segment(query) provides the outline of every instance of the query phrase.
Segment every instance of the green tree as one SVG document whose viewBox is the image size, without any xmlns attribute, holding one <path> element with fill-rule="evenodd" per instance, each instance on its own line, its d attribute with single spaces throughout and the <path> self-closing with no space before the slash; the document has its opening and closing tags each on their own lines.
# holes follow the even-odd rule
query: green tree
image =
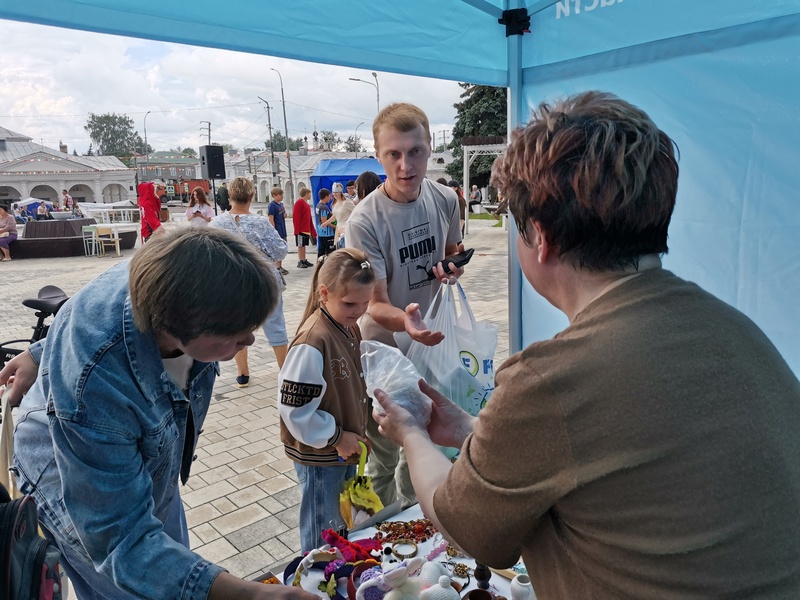
<svg viewBox="0 0 800 600">
<path fill-rule="evenodd" d="M 223 144 L 223 152 L 226 154 L 237 154 L 239 151 L 236 147 L 231 144 Z"/>
<path fill-rule="evenodd" d="M 125 114 L 108 113 L 100 115 L 89 112 L 89 118 L 84 128 L 89 134 L 91 140 L 96 146 L 96 154 L 101 155 L 123 157 L 129 157 L 136 145 L 138 133 L 133 130 L 134 121 Z"/>
<path fill-rule="evenodd" d="M 182 149 L 180 153 L 183 156 L 190 158 L 196 158 L 198 155 L 197 151 L 193 148 L 187 147 Z"/>
<path fill-rule="evenodd" d="M 272 138 L 272 150 L 275 152 L 286 152 L 286 137 L 282 132 L 277 129 L 273 131 Z M 289 150 L 296 151 L 301 149 L 303 144 L 303 139 L 299 137 L 295 138 L 289 138 Z M 270 143 L 268 139 L 265 143 L 265 149 L 270 150 Z"/>
<path fill-rule="evenodd" d="M 153 153 L 154 151 L 153 147 L 148 143 L 145 148 L 144 142 L 142 138 L 138 133 L 139 132 L 134 132 L 133 139 L 133 148 L 136 153 L 143 155 Z"/>
<path fill-rule="evenodd" d="M 324 130 L 320 132 L 319 138 L 321 141 L 323 148 L 330 151 L 336 150 L 342 143 L 340 136 L 336 132 L 329 130 Z"/>
<path fill-rule="evenodd" d="M 93 144 L 90 142 L 89 148 L 84 156 L 93 156 L 95 155 L 93 151 Z"/>
<path fill-rule="evenodd" d="M 468 137 L 507 136 L 507 99 L 506 88 L 459 83 L 464 91 L 460 96 L 463 100 L 453 105 L 457 110 L 456 122 L 452 132 L 452 140 L 448 145 L 452 150 L 454 161 L 446 167 L 446 173 L 458 181 L 463 177 L 463 160 L 462 139 Z M 463 182 L 465 194 L 472 183 L 481 187 L 488 185 L 491 173 L 491 166 L 496 157 L 490 156 L 479 156 L 470 166 L 470 182 Z"/>
<path fill-rule="evenodd" d="M 360 152 L 365 151 L 365 147 L 361 143 L 361 137 L 354 135 L 350 135 L 344 143 L 344 150 L 347 152 Z"/>
</svg>

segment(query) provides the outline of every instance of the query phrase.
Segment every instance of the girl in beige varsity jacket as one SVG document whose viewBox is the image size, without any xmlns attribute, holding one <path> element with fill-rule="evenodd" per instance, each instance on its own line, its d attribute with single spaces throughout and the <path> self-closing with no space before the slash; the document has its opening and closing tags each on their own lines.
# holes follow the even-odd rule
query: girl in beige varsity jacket
<svg viewBox="0 0 800 600">
<path fill-rule="evenodd" d="M 322 545 L 321 532 L 331 527 L 335 529 L 343 525 L 339 510 L 339 495 L 348 479 L 354 476 L 360 452 L 359 440 L 366 443 L 366 427 L 370 406 L 361 365 L 360 348 L 361 335 L 357 321 L 367 310 L 375 286 L 375 276 L 364 252 L 354 249 L 339 249 L 317 264 L 305 313 L 279 375 L 279 408 L 281 437 L 287 456 L 294 461 L 301 489 L 300 525 L 301 545 L 304 553 Z"/>
</svg>

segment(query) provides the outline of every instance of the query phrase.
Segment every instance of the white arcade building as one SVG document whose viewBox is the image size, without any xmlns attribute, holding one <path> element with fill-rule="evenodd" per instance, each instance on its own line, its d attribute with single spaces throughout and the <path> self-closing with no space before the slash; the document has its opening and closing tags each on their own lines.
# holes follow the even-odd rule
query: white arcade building
<svg viewBox="0 0 800 600">
<path fill-rule="evenodd" d="M 110 203 L 125 200 L 136 201 L 135 170 L 127 167 L 115 156 L 75 156 L 67 153 L 67 147 L 62 145 L 58 151 L 32 142 L 32 138 L 14 132 L 0 126 L 0 202 L 7 205 L 22 199 L 35 198 L 50 201 L 62 198 L 62 190 L 67 189 L 69 194 L 79 203 Z"/>
</svg>

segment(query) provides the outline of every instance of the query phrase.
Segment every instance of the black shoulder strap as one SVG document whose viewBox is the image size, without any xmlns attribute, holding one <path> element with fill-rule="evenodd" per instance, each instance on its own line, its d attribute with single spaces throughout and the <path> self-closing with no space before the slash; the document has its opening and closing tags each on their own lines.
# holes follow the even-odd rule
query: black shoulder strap
<svg viewBox="0 0 800 600">
<path fill-rule="evenodd" d="M 4 485 L 0 482 L 0 504 L 4 504 L 10 502 L 11 502 L 11 498 L 7 490 Z"/>
</svg>

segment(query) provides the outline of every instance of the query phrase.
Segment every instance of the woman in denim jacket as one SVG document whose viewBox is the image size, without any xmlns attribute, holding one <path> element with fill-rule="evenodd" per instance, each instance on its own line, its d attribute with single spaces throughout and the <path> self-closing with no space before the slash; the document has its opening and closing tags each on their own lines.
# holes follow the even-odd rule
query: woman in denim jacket
<svg viewBox="0 0 800 600">
<path fill-rule="evenodd" d="M 254 341 L 253 330 L 263 322 L 278 298 L 277 283 L 267 262 L 244 240 L 218 230 L 188 228 L 157 238 L 138 250 L 132 260 L 113 267 L 77 293 L 58 314 L 43 346 L 37 343 L 0 374 L 2 380 L 15 371 L 18 386 L 30 383 L 34 360 L 40 365 L 38 380 L 22 400 L 15 435 L 14 469 L 21 490 L 35 497 L 43 530 L 61 549 L 64 567 L 80 600 L 150 598 L 198 600 L 232 598 L 309 600 L 314 597 L 300 590 L 239 580 L 189 550 L 187 527 L 178 486 L 188 478 L 197 439 L 207 413 L 220 360 L 227 360 Z M 247 298 L 246 302 L 230 303 L 230 297 Z"/>
</svg>

